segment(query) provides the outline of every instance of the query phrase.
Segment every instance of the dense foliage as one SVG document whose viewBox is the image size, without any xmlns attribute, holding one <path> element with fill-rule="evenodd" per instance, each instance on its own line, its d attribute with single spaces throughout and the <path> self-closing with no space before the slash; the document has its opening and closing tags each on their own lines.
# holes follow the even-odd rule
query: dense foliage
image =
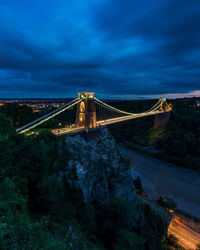
<svg viewBox="0 0 200 250">
<path fill-rule="evenodd" d="M 165 208 L 165 209 L 171 211 L 169 210 L 174 211 L 176 209 L 177 205 L 175 201 L 173 199 L 166 197 L 162 198 L 164 197 L 159 197 L 158 201 L 157 199 L 157 204 Z"/>
<path fill-rule="evenodd" d="M 148 153 L 148 148 L 150 149 L 154 148 L 154 155 L 167 161 L 172 162 L 184 167 L 198 171 L 200 171 L 200 125 L 200 108 L 198 105 L 198 100 L 194 98 L 190 99 L 182 99 L 172 100 L 173 110 L 169 123 L 165 126 L 154 129 L 153 127 L 154 117 L 148 117 L 125 122 L 113 125 L 110 127 L 113 135 L 119 142 L 130 142 L 128 145 L 134 148 L 138 148 L 133 145 L 140 145 L 141 150 L 145 148 Z M 116 102 L 111 104 L 121 109 L 133 112 L 139 112 L 147 110 L 154 103 L 151 101 L 127 101 L 125 102 Z M 149 150 L 151 154 L 152 150 Z"/>
<path fill-rule="evenodd" d="M 160 217 L 152 212 L 148 205 L 140 208 L 140 217 L 138 220 L 138 224 L 133 227 L 131 221 L 131 211 L 130 204 L 124 200 L 116 199 L 107 204 L 103 204 L 98 201 L 91 203 L 84 202 L 81 190 L 69 184 L 67 178 L 64 178 L 62 174 L 65 170 L 68 162 L 71 156 L 63 137 L 56 137 L 49 133 L 42 133 L 39 135 L 27 136 L 16 134 L 13 124 L 19 124 L 18 120 L 12 121 L 14 114 L 8 112 L 9 118 L 5 116 L 6 112 L 0 113 L 0 213 L 0 244 L 3 249 L 113 249 L 117 250 L 122 249 L 150 249 L 154 250 L 163 248 L 162 240 L 165 230 L 165 226 Z M 20 113 L 20 120 L 24 122 L 23 113 Z M 141 187 L 137 180 L 135 184 Z M 34 113 L 29 116 L 33 117 Z"/>
</svg>

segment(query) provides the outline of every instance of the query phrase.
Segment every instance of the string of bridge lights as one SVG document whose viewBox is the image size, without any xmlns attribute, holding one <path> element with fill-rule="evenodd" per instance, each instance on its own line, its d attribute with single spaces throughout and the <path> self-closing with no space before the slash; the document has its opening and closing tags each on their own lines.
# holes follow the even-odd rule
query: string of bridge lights
<svg viewBox="0 0 200 250">
<path fill-rule="evenodd" d="M 77 98 L 73 100 L 67 104 L 35 120 L 17 129 L 16 132 L 18 132 L 21 134 L 25 133 L 43 123 L 49 120 L 58 115 L 66 110 L 71 108 L 81 102 L 85 100 L 87 98 L 82 96 L 79 98 Z M 143 115 L 142 114 L 146 115 L 156 111 L 158 111 L 159 108 L 162 107 L 162 106 L 164 102 L 167 106 L 169 110 L 170 109 L 172 108 L 167 104 L 166 99 L 163 98 L 158 100 L 158 101 L 152 108 L 147 111 L 140 113 L 132 113 L 121 110 L 107 104 L 94 97 L 95 103 L 108 109 L 115 112 L 126 115 L 131 116 L 138 116 L 139 114 Z"/>
<path fill-rule="evenodd" d="M 67 103 L 64 108 L 62 107 L 46 115 L 26 125 L 16 130 L 18 132 L 21 134 L 28 132 L 29 130 L 34 128 L 39 125 L 41 125 L 41 124 L 58 115 L 68 109 L 79 103 L 86 98 L 79 99 L 77 98 L 72 101 L 73 102 L 70 106 L 71 101 L 68 105 Z M 38 123 L 34 123 L 38 121 L 39 121 Z M 28 127 L 24 129 L 23 129 L 24 127 Z M 77 100 L 76 102 L 73 101 Z M 29 125 L 34 124 L 31 126 Z M 53 115 L 50 115 L 51 114 Z"/>
<path fill-rule="evenodd" d="M 108 108 L 113 111 L 117 112 L 121 114 L 130 115 L 138 115 L 138 113 L 134 113 L 128 112 L 115 108 L 114 107 L 107 104 L 94 97 L 95 101 L 95 103 L 100 104 Z M 160 108 L 165 101 L 166 103 L 166 99 L 159 99 L 158 101 L 151 109 L 141 113 L 142 114 L 148 113 L 150 112 L 154 112 Z"/>
</svg>

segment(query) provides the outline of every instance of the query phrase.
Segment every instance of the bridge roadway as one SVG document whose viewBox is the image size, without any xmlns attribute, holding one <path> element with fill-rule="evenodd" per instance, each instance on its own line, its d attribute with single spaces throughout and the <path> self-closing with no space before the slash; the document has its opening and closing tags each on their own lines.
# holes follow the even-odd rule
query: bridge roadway
<svg viewBox="0 0 200 250">
<path fill-rule="evenodd" d="M 97 128 L 112 124 L 128 120 L 130 120 L 138 118 L 145 117 L 153 115 L 160 114 L 172 111 L 170 110 L 168 111 L 164 111 L 166 112 L 160 111 L 156 111 L 152 112 L 144 113 L 129 115 L 124 116 L 110 119 L 108 119 L 97 121 Z M 83 127 L 76 127 L 72 128 L 65 128 L 55 129 L 55 132 L 52 131 L 52 133 L 54 133 L 56 135 L 73 134 L 84 131 L 86 129 Z"/>
<path fill-rule="evenodd" d="M 83 127 L 77 127 L 73 128 L 63 128 L 52 130 L 52 133 L 56 135 L 61 135 L 70 134 L 68 135 L 72 134 L 71 135 L 76 133 L 84 131 L 86 129 Z M 53 132 L 54 131 L 56 132 Z"/>
<path fill-rule="evenodd" d="M 142 113 L 138 114 L 128 115 L 120 117 L 110 119 L 106 120 L 97 121 L 97 125 L 99 126 L 103 126 L 111 124 L 120 122 L 133 119 L 149 116 L 159 114 L 164 113 L 166 112 L 159 111 L 153 111 L 155 112 Z M 165 111 L 167 112 L 169 111 Z"/>
</svg>

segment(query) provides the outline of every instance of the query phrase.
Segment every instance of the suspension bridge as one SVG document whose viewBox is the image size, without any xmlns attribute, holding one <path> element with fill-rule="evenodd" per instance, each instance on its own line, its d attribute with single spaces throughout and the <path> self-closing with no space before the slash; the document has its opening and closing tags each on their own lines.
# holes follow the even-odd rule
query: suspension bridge
<svg viewBox="0 0 200 250">
<path fill-rule="evenodd" d="M 78 97 L 70 102 L 55 110 L 27 124 L 21 127 L 16 130 L 17 132 L 22 134 L 26 133 L 26 134 L 42 124 L 64 112 L 64 111 L 76 108 L 76 120 L 74 125 L 63 128 L 57 128 L 50 131 L 56 135 L 59 135 L 77 133 L 81 131 L 88 131 L 92 130 L 108 125 L 125 121 L 153 115 L 155 116 L 155 126 L 164 125 L 169 119 L 169 115 L 172 109 L 171 105 L 168 104 L 165 98 L 159 99 L 157 103 L 152 107 L 148 110 L 141 113 L 134 113 L 128 112 L 121 110 L 109 105 L 102 101 L 94 97 L 94 92 L 84 92 L 82 93 L 78 93 Z"/>
</svg>

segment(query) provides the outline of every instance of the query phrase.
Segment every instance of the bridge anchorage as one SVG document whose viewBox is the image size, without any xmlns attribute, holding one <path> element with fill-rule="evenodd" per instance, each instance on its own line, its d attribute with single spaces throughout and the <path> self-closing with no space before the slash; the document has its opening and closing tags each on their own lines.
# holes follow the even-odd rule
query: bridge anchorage
<svg viewBox="0 0 200 250">
<path fill-rule="evenodd" d="M 56 135 L 68 134 L 77 133 L 81 131 L 90 131 L 96 128 L 120 122 L 133 119 L 155 115 L 154 127 L 158 127 L 167 123 L 169 119 L 172 106 L 167 103 L 166 99 L 159 99 L 157 103 L 150 109 L 144 112 L 140 113 L 132 113 L 121 110 L 109 105 L 98 99 L 94 97 L 94 92 L 82 92 L 78 94 L 78 98 L 76 98 L 67 104 L 39 118 L 34 121 L 27 124 L 15 130 L 19 133 L 34 134 L 33 128 L 34 129 L 43 123 L 55 117 L 65 111 L 69 109 L 76 108 L 76 114 L 75 125 L 62 128 L 57 128 L 51 131 L 53 133 Z"/>
</svg>

